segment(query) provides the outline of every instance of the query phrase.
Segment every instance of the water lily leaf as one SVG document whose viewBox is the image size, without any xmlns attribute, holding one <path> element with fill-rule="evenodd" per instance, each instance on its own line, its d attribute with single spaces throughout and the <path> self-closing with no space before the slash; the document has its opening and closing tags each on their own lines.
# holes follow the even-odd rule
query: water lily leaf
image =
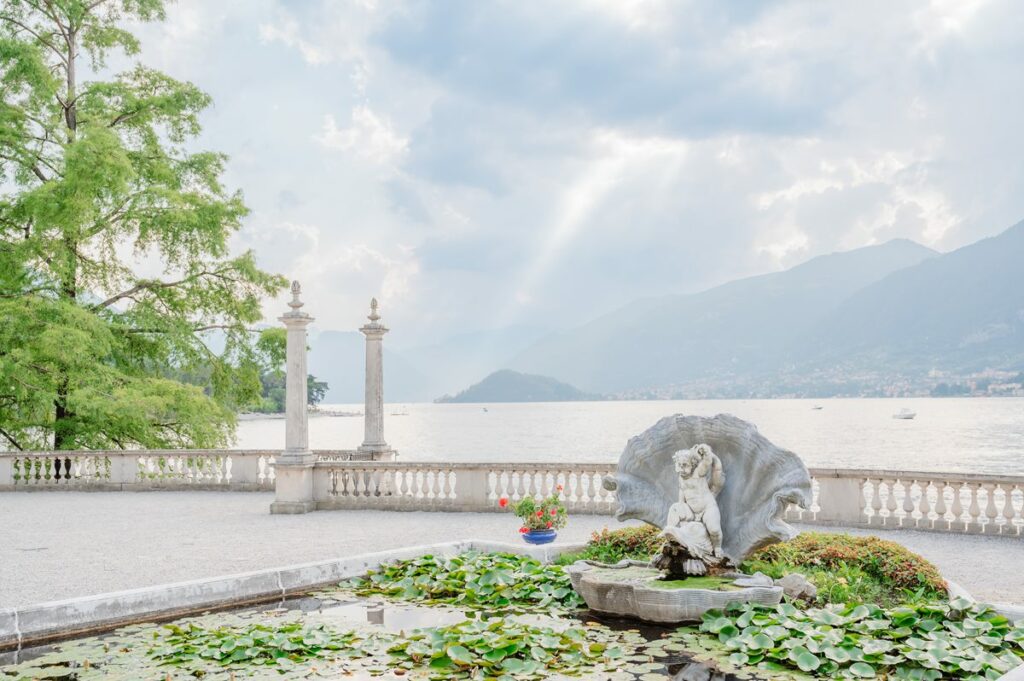
<svg viewBox="0 0 1024 681">
<path fill-rule="evenodd" d="M 875 678 L 876 674 L 875 668 L 871 665 L 863 662 L 856 662 L 849 666 L 849 673 L 859 678 Z"/>
</svg>

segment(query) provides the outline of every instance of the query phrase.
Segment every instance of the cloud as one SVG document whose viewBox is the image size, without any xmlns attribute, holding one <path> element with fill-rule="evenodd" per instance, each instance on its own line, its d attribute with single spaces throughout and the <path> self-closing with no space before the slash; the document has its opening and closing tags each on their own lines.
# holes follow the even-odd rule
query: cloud
<svg viewBox="0 0 1024 681">
<path fill-rule="evenodd" d="M 995 233 L 1024 217 L 1024 139 L 1018 133 L 1024 90 L 1018 87 L 1024 17 L 1012 0 L 937 0 L 927 3 L 875 0 L 852 3 L 609 0 L 551 3 L 448 3 L 431 0 L 349 3 L 271 0 L 182 1 L 169 6 L 168 24 L 143 28 L 144 59 L 211 92 L 217 105 L 206 114 L 200 146 L 229 153 L 228 185 L 242 188 L 253 211 L 237 247 L 255 247 L 261 263 L 302 281 L 323 328 L 356 328 L 370 296 L 385 297 L 392 332 L 427 339 L 504 324 L 558 327 L 582 322 L 639 297 L 692 291 L 746 275 L 787 267 L 819 254 L 906 236 L 944 251 Z"/>
<path fill-rule="evenodd" d="M 325 114 L 323 131 L 313 138 L 324 147 L 351 152 L 372 162 L 383 165 L 393 163 L 407 151 L 408 141 L 396 133 L 388 120 L 379 117 L 367 106 L 361 105 L 354 108 L 351 113 L 351 125 L 346 128 L 338 128 L 334 115 Z"/>
</svg>

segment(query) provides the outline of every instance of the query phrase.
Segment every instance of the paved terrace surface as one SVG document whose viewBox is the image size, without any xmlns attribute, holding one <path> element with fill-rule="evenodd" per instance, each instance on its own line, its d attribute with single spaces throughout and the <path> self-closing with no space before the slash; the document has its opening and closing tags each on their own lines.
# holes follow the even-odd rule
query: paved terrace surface
<svg viewBox="0 0 1024 681">
<path fill-rule="evenodd" d="M 0 494 L 0 608 L 16 606 L 348 556 L 400 547 L 471 538 L 516 541 L 516 519 L 510 514 L 355 511 L 323 511 L 301 516 L 270 516 L 268 510 L 273 494 L 229 492 L 21 492 Z M 899 542 L 933 561 L 948 576 L 980 599 L 1000 603 L 1024 604 L 1024 542 L 1019 538 L 950 535 L 906 531 L 872 532 Z M 606 516 L 574 516 L 560 535 L 560 541 L 584 541 L 594 529 L 620 525 Z"/>
</svg>

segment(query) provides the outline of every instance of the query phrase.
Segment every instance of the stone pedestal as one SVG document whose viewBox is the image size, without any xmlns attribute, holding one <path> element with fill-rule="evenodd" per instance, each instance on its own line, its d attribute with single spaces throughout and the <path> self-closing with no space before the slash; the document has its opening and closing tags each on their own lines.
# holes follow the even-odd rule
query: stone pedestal
<svg viewBox="0 0 1024 681">
<path fill-rule="evenodd" d="M 300 310 L 303 305 L 299 297 L 301 290 L 297 280 L 291 286 L 293 298 L 289 303 L 290 311 L 279 318 L 287 327 L 286 366 L 286 450 L 275 460 L 275 499 L 270 508 L 272 514 L 306 513 L 315 509 L 313 490 L 313 467 L 315 459 L 308 446 L 307 369 L 306 351 L 307 335 L 306 327 L 313 321 L 312 317 Z"/>
<path fill-rule="evenodd" d="M 368 317 L 369 322 L 359 329 L 366 337 L 365 370 L 364 440 L 357 451 L 361 454 L 372 460 L 393 460 L 395 453 L 385 441 L 383 430 L 383 354 L 382 339 L 389 329 L 381 323 L 377 301 L 374 297 L 371 301 L 371 311 Z"/>
</svg>

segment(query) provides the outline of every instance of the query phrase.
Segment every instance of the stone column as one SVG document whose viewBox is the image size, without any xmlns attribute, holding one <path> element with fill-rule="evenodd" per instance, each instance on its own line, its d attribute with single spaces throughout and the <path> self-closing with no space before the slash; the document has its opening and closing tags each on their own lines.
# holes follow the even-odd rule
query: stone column
<svg viewBox="0 0 1024 681">
<path fill-rule="evenodd" d="M 393 452 L 384 439 L 383 428 L 383 354 L 382 339 L 389 329 L 382 324 L 378 312 L 378 302 L 374 297 L 371 301 L 371 309 L 368 323 L 361 327 L 360 331 L 366 336 L 365 370 L 364 440 L 358 451 L 370 455 L 373 460 L 393 459 Z"/>
<path fill-rule="evenodd" d="M 271 514 L 290 514 L 305 513 L 316 509 L 313 494 L 313 467 L 315 458 L 308 446 L 307 377 L 307 326 L 313 321 L 312 317 L 300 310 L 304 305 L 299 298 L 301 290 L 298 281 L 293 281 L 291 288 L 293 298 L 288 304 L 291 310 L 278 318 L 287 328 L 286 362 L 286 420 L 285 449 L 275 460 L 275 499 L 270 508 Z"/>
</svg>

